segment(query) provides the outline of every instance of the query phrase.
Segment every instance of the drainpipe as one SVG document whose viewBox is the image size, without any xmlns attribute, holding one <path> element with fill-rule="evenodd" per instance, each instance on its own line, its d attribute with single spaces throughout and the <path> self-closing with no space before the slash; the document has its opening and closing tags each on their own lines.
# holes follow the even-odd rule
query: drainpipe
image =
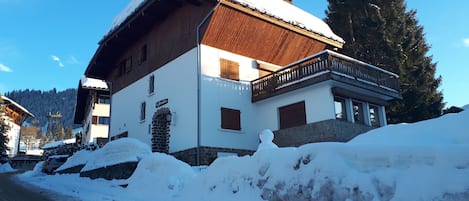
<svg viewBox="0 0 469 201">
<path fill-rule="evenodd" d="M 111 140 L 110 135 L 111 127 L 112 115 L 111 117 L 112 105 L 112 81 L 106 80 L 107 86 L 108 84 L 109 96 L 109 119 L 108 132 L 107 136 L 108 138 L 108 142 L 112 141 Z"/>
<path fill-rule="evenodd" d="M 200 29 L 207 20 L 211 17 L 215 10 L 220 4 L 220 0 L 218 0 L 217 4 L 210 11 L 200 23 L 197 27 L 196 33 L 197 37 L 196 39 L 197 45 L 197 137 L 196 158 L 196 165 L 200 167 L 200 160 L 201 130 L 201 81 L 202 77 L 201 72 L 201 52 Z"/>
</svg>

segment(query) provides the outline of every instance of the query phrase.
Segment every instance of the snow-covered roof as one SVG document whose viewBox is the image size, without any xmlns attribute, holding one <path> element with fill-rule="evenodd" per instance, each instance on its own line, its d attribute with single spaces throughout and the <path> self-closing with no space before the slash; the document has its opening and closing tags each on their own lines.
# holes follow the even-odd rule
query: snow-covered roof
<svg viewBox="0 0 469 201">
<path fill-rule="evenodd" d="M 334 40 L 339 42 L 344 43 L 344 40 L 340 37 L 336 35 L 324 21 L 309 13 L 299 8 L 294 5 L 283 0 L 229 0 L 249 8 L 251 9 L 278 19 L 298 27 Z"/>
<path fill-rule="evenodd" d="M 76 142 L 76 138 L 72 138 L 70 139 L 62 140 L 58 141 L 54 141 L 46 144 L 43 146 L 43 149 L 53 148 L 56 147 L 67 144 L 71 144 Z"/>
<path fill-rule="evenodd" d="M 14 101 L 5 96 L 1 95 L 1 98 L 8 103 L 12 104 L 13 105 L 24 112 L 26 114 L 32 117 L 33 117 L 35 116 L 26 109 Z"/>
<path fill-rule="evenodd" d="M 109 30 L 107 34 L 111 33 L 113 31 L 123 23 L 130 15 L 136 11 L 145 0 L 131 0 L 131 1 L 123 11 L 121 11 L 121 13 L 115 17 Z"/>
<path fill-rule="evenodd" d="M 84 76 L 81 79 L 81 84 L 83 88 L 92 89 L 108 90 L 108 86 L 106 82 L 105 81 L 93 78 L 89 78 Z"/>
<path fill-rule="evenodd" d="M 253 10 L 278 19 L 303 29 L 323 36 L 332 39 L 341 43 L 345 43 L 345 41 L 340 37 L 336 35 L 324 21 L 309 13 L 299 8 L 294 5 L 283 0 L 228 0 L 246 7 L 248 7 Z M 127 7 L 118 15 L 114 19 L 111 27 L 105 37 L 117 28 L 147 0 L 131 0 Z"/>
</svg>

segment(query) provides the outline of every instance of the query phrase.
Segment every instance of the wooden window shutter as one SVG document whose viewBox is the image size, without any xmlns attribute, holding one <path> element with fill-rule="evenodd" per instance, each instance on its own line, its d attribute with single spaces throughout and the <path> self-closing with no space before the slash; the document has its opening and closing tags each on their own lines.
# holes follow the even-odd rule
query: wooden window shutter
<svg viewBox="0 0 469 201">
<path fill-rule="evenodd" d="M 241 130 L 240 115 L 240 111 L 238 110 L 226 108 L 221 107 L 221 128 L 226 129 L 237 130 Z"/>
<path fill-rule="evenodd" d="M 220 77 L 229 79 L 239 81 L 239 63 L 232 61 L 226 59 L 220 58 Z"/>
<path fill-rule="evenodd" d="M 92 116 L 92 124 L 97 124 L 98 122 L 98 116 Z"/>
<path fill-rule="evenodd" d="M 296 103 L 289 105 L 281 107 L 279 109 L 280 129 L 283 129 L 298 126 L 304 125 L 306 124 L 306 120 L 305 103 L 303 100 L 302 102 Z"/>
</svg>

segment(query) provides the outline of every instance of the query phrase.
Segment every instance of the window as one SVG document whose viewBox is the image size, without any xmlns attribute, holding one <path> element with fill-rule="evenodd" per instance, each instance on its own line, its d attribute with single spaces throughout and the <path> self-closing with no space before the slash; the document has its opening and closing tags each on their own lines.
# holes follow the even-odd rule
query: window
<svg viewBox="0 0 469 201">
<path fill-rule="evenodd" d="M 239 81 L 239 64 L 236 62 L 221 58 L 220 61 L 220 77 L 233 80 Z"/>
<path fill-rule="evenodd" d="M 98 103 L 101 104 L 110 104 L 110 98 L 106 96 L 99 96 L 99 98 Z"/>
<path fill-rule="evenodd" d="M 140 116 L 140 120 L 143 121 L 145 120 L 146 114 L 146 102 L 142 102 L 141 105 Z"/>
<path fill-rule="evenodd" d="M 346 106 L 345 99 L 338 97 L 334 97 L 335 115 L 336 119 L 343 120 L 347 121 L 347 117 Z"/>
<path fill-rule="evenodd" d="M 110 123 L 110 117 L 98 117 L 98 124 L 109 125 Z"/>
<path fill-rule="evenodd" d="M 361 102 L 353 101 L 352 103 L 353 107 L 353 111 L 354 121 L 356 123 L 362 124 L 366 123 L 364 122 L 363 105 Z"/>
<path fill-rule="evenodd" d="M 304 125 L 306 124 L 306 120 L 305 103 L 303 100 L 302 102 L 296 103 L 290 105 L 284 106 L 279 108 L 280 129 L 283 129 L 298 126 Z"/>
<path fill-rule="evenodd" d="M 370 114 L 370 118 L 371 126 L 376 127 L 380 127 L 380 122 L 379 107 L 375 105 L 371 105 L 370 103 L 369 110 Z"/>
<path fill-rule="evenodd" d="M 240 111 L 235 109 L 223 108 L 222 106 L 221 111 L 221 128 L 225 129 L 236 130 L 241 130 L 240 117 Z"/>
<path fill-rule="evenodd" d="M 132 57 L 129 57 L 125 59 L 119 63 L 118 68 L 119 72 L 118 73 L 119 76 L 122 76 L 129 73 L 130 71 L 131 73 L 132 67 Z"/>
<path fill-rule="evenodd" d="M 141 64 L 147 60 L 147 45 L 145 45 L 147 44 L 143 45 L 140 51 L 139 64 Z"/>
<path fill-rule="evenodd" d="M 95 126 L 98 122 L 98 116 L 92 116 L 92 124 L 95 124 Z"/>
<path fill-rule="evenodd" d="M 154 85 L 155 79 L 154 75 L 151 75 L 149 79 L 149 93 L 152 94 L 154 93 Z"/>
</svg>

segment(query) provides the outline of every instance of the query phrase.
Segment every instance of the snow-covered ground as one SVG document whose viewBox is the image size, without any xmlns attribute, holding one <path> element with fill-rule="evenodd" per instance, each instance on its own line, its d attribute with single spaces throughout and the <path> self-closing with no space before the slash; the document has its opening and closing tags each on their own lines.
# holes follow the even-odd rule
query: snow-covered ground
<svg viewBox="0 0 469 201">
<path fill-rule="evenodd" d="M 338 200 L 342 201 L 361 200 L 379 201 L 424 200 L 469 200 L 469 117 L 469 104 L 462 113 L 448 114 L 439 118 L 411 124 L 393 125 L 371 131 L 358 137 L 347 143 L 319 143 L 309 144 L 296 148 L 278 148 L 271 142 L 272 136 L 268 130 L 261 131 L 262 142 L 258 151 L 253 156 L 237 157 L 233 156 L 220 158 L 208 167 L 202 169 L 190 166 L 168 155 L 157 153 L 150 153 L 149 148 L 134 140 L 126 139 L 115 141 L 119 146 L 110 143 L 111 148 L 98 150 L 94 152 L 84 151 L 71 157 L 68 166 L 86 163 L 87 166 L 94 167 L 113 164 L 118 158 L 121 163 L 123 158 L 116 157 L 120 151 L 126 153 L 126 159 L 131 161 L 140 160 L 137 169 L 129 179 L 108 181 L 103 179 L 92 180 L 87 178 L 80 178 L 78 174 L 57 175 L 51 176 L 40 173 L 40 164 L 33 170 L 18 176 L 21 180 L 49 189 L 84 200 L 172 200 L 176 201 L 229 200 Z M 116 149 L 112 147 L 126 147 L 134 147 L 130 149 Z M 129 150 L 135 150 L 133 156 Z M 119 185 L 128 184 L 126 188 Z"/>
</svg>

